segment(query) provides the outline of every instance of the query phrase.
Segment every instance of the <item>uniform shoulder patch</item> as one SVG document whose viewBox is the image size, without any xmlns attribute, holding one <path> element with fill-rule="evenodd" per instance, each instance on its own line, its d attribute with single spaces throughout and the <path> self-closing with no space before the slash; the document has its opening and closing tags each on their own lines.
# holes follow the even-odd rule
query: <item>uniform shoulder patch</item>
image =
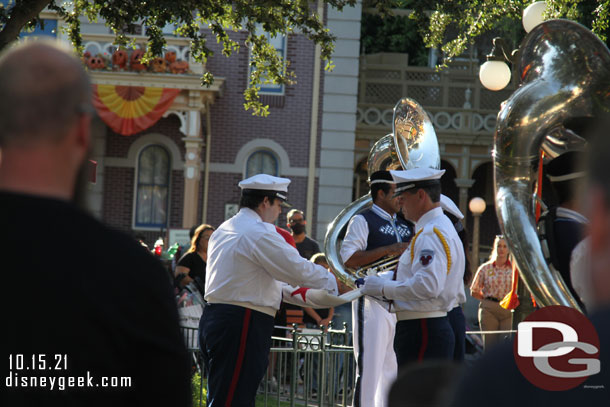
<svg viewBox="0 0 610 407">
<path fill-rule="evenodd" d="M 434 250 L 425 249 L 420 252 L 420 255 L 419 260 L 421 265 L 425 267 L 429 265 L 433 262 L 435 255 Z"/>
</svg>

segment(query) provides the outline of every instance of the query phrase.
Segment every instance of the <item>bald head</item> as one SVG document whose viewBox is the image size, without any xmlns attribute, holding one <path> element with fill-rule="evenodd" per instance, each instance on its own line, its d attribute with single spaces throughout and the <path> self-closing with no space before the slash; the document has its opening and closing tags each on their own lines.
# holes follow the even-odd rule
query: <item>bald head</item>
<svg viewBox="0 0 610 407">
<path fill-rule="evenodd" d="M 68 51 L 55 43 L 46 41 L 40 41 L 17 45 L 0 56 L 0 147 L 17 146 L 23 147 L 34 143 L 58 141 L 64 137 L 68 129 L 74 124 L 80 113 L 89 109 L 90 103 L 90 84 L 87 75 L 78 59 Z"/>
</svg>

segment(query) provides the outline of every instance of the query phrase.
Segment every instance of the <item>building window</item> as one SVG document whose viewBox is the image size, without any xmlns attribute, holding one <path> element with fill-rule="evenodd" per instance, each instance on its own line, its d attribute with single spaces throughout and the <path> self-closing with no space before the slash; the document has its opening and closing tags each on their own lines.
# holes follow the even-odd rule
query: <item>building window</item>
<svg viewBox="0 0 610 407">
<path fill-rule="evenodd" d="M 138 160 L 137 174 L 135 224 L 136 227 L 154 228 L 166 228 L 168 216 L 169 181 L 170 171 L 170 161 L 169 154 L 166 149 L 158 145 L 152 145 L 143 149 L 140 153 Z"/>
<path fill-rule="evenodd" d="M 260 150 L 251 154 L 247 160 L 246 167 L 246 178 L 250 177 L 257 174 L 270 174 L 268 175 L 278 176 L 279 170 L 278 160 L 273 153 L 265 150 Z"/>
<path fill-rule="evenodd" d="M 271 46 L 275 48 L 279 56 L 285 61 L 286 55 L 286 36 L 282 34 L 277 34 L 274 38 L 268 33 L 265 32 L 267 39 Z M 284 95 L 284 84 L 265 83 L 261 83 L 260 86 L 259 94 L 264 95 L 264 94 L 277 95 Z M 267 79 L 265 74 L 262 78 L 263 82 Z M 250 66 L 249 73 L 250 74 L 254 68 Z M 259 29 L 259 32 L 262 32 L 262 29 Z"/>
</svg>

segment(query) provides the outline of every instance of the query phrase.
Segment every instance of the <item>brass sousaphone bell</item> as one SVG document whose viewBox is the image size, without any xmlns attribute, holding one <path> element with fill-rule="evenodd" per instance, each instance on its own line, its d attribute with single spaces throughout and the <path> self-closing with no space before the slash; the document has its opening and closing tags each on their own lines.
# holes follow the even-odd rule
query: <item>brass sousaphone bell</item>
<svg viewBox="0 0 610 407">
<path fill-rule="evenodd" d="M 437 138 L 431 121 L 424 109 L 415 101 L 409 98 L 403 98 L 395 105 L 393 119 L 393 133 L 385 136 L 376 142 L 369 153 L 368 160 L 368 176 L 377 171 L 391 169 L 408 169 L 424 167 L 440 169 L 440 156 Z M 339 256 L 341 241 L 340 237 L 352 217 L 371 207 L 373 203 L 369 192 L 343 209 L 329 225 L 325 236 L 324 249 L 330 268 L 340 281 L 350 287 L 356 288 L 355 280 L 366 275 L 371 267 L 354 270 L 346 267 Z M 373 266 L 380 272 L 386 266 L 377 261 Z"/>
</svg>

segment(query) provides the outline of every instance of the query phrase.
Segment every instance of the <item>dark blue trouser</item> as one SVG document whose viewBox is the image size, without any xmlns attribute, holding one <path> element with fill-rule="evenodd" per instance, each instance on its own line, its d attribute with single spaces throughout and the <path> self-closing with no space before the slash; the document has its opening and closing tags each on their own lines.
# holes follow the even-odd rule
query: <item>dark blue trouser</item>
<svg viewBox="0 0 610 407">
<path fill-rule="evenodd" d="M 397 361 L 399 369 L 407 364 L 424 360 L 432 360 L 436 359 L 453 360 L 455 338 L 447 317 L 441 317 L 439 318 L 430 318 L 398 321 L 394 341 L 394 349 L 397 357 Z"/>
<path fill-rule="evenodd" d="M 463 361 L 465 356 L 465 334 L 466 330 L 464 313 L 463 312 L 462 307 L 458 305 L 457 307 L 456 307 L 448 313 L 448 319 L 454 334 L 455 340 L 454 355 L 453 359 L 458 362 Z"/>
<path fill-rule="evenodd" d="M 269 359 L 274 318 L 266 314 L 238 306 L 223 304 L 208 304 L 205 308 L 199 325 L 200 333 L 200 343 L 208 364 L 208 407 L 254 407 L 257 389 L 266 371 Z"/>
</svg>

